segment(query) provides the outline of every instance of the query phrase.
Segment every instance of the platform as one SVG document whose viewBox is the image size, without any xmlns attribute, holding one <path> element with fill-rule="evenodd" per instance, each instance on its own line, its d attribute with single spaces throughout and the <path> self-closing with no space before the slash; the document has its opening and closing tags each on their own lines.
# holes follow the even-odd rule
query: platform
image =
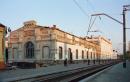
<svg viewBox="0 0 130 82">
<path fill-rule="evenodd" d="M 122 63 L 120 63 L 111 67 L 112 68 L 109 68 L 101 73 L 100 73 L 95 76 L 94 74 L 93 78 L 91 75 L 91 79 L 89 79 L 87 78 L 79 82 L 130 82 L 130 61 L 127 61 L 126 65 L 128 66 L 125 68 L 124 69 Z"/>
<path fill-rule="evenodd" d="M 66 71 L 67 71 L 80 68 L 91 66 L 95 65 L 92 63 L 89 65 L 86 63 L 80 63 L 78 64 L 69 64 L 68 66 L 64 66 L 63 64 L 52 66 L 44 67 L 33 69 L 19 69 L 15 70 L 1 71 L 0 74 L 0 82 L 7 82 L 13 80 L 22 79 L 23 78 L 36 77 L 37 76 L 50 74 L 55 73 Z M 96 65 L 99 63 L 94 64 Z"/>
</svg>

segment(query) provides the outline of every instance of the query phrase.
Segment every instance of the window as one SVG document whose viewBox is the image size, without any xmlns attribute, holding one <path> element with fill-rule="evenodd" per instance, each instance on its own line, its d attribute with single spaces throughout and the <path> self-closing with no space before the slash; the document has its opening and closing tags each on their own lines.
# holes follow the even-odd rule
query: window
<svg viewBox="0 0 130 82">
<path fill-rule="evenodd" d="M 78 59 L 78 49 L 76 49 L 76 59 Z"/>
<path fill-rule="evenodd" d="M 62 59 L 62 51 L 63 53 L 62 47 L 59 47 L 59 59 Z"/>
<path fill-rule="evenodd" d="M 95 53 L 93 53 L 94 58 L 95 60 Z"/>
<path fill-rule="evenodd" d="M 25 46 L 26 52 L 26 58 L 33 58 L 34 56 L 34 44 L 31 42 L 27 42 Z"/>
<path fill-rule="evenodd" d="M 68 51 L 68 59 L 71 61 L 73 58 L 72 51 L 71 53 L 71 48 L 69 48 Z"/>
<path fill-rule="evenodd" d="M 84 59 L 84 51 L 82 49 L 82 59 Z"/>
<path fill-rule="evenodd" d="M 92 51 L 91 53 L 91 60 L 92 58 Z"/>
<path fill-rule="evenodd" d="M 87 60 L 88 58 L 88 50 L 86 54 L 87 56 Z"/>
</svg>

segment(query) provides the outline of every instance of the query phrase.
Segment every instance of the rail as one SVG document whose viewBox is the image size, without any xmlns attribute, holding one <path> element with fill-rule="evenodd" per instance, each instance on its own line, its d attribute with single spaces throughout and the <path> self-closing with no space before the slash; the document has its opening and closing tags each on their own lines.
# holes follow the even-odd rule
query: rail
<svg viewBox="0 0 130 82">
<path fill-rule="evenodd" d="M 119 63 L 119 61 L 117 62 L 113 62 L 106 64 L 95 65 L 81 68 L 76 69 L 72 70 L 64 71 L 56 73 L 54 73 L 46 75 L 42 75 L 34 77 L 22 79 L 17 80 L 13 81 L 10 82 L 76 82 L 80 80 L 90 76 L 100 71 L 109 67 L 118 63 Z"/>
</svg>

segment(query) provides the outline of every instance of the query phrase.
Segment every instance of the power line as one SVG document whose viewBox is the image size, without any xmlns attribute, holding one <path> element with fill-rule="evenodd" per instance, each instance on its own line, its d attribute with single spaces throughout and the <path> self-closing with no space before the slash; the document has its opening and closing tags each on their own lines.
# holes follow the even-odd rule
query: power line
<svg viewBox="0 0 130 82">
<path fill-rule="evenodd" d="M 91 28 L 94 24 L 97 17 L 95 17 L 90 27 L 90 30 Z"/>
<path fill-rule="evenodd" d="M 91 23 L 92 19 L 92 15 L 89 22 L 88 32 L 87 30 L 87 36 L 90 30 Z"/>
<path fill-rule="evenodd" d="M 85 1 L 91 5 L 91 9 L 95 12 L 95 8 L 91 2 L 92 1 L 86 0 Z"/>
<path fill-rule="evenodd" d="M 88 16 L 88 15 L 84 9 L 80 6 L 76 0 L 73 0 L 73 1 L 82 12 L 83 13 L 87 16 Z"/>
<path fill-rule="evenodd" d="M 92 15 L 89 22 L 89 25 L 88 30 L 90 30 L 92 18 Z"/>
<path fill-rule="evenodd" d="M 92 15 L 89 22 L 88 32 L 87 30 L 87 36 L 90 31 L 96 20 L 97 16 L 95 17 L 93 21 L 92 20 Z"/>
</svg>

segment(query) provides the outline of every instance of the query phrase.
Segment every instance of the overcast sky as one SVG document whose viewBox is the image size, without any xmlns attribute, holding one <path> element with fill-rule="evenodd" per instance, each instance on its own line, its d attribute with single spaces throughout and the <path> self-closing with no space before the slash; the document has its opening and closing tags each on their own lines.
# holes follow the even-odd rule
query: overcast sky
<svg viewBox="0 0 130 82">
<path fill-rule="evenodd" d="M 74 0 L 0 0 L 0 22 L 11 28 L 13 30 L 14 30 L 22 26 L 23 24 L 23 22 L 30 20 L 35 20 L 40 25 L 47 26 L 51 26 L 54 24 L 58 26 L 59 28 L 63 30 L 74 34 L 78 36 L 86 36 L 86 33 L 89 25 L 89 21 L 91 17 L 91 14 L 98 13 L 106 13 L 115 18 L 121 21 L 122 21 L 122 6 L 125 5 L 130 4 L 130 0 L 75 0 L 78 4 L 80 7 L 80 8 L 75 4 Z M 101 20 L 97 17 L 93 26 L 91 30 L 100 30 L 100 32 L 96 33 L 91 33 L 88 35 L 101 35 L 107 37 L 107 38 L 112 40 L 113 44 L 113 48 L 120 50 L 121 50 L 122 44 L 122 25 L 104 16 L 101 16 Z M 129 10 L 126 14 L 127 26 L 128 27 L 130 28 L 130 12 Z M 130 30 L 127 30 L 127 41 L 130 40 Z"/>
</svg>

